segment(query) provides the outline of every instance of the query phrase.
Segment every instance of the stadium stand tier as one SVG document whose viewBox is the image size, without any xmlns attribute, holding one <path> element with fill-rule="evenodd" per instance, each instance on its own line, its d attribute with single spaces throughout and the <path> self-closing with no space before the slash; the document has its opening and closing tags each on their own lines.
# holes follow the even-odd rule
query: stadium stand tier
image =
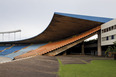
<svg viewBox="0 0 116 77">
<path fill-rule="evenodd" d="M 0 52 L 1 52 L 7 48 L 11 46 L 0 46 Z"/>
<path fill-rule="evenodd" d="M 8 54 L 12 53 L 21 49 L 27 46 L 28 45 L 23 45 L 25 46 L 14 46 L 8 49 L 7 49 L 0 53 L 0 56 L 4 56 Z"/>
<path fill-rule="evenodd" d="M 62 52 L 71 47 L 76 45 L 81 42 L 97 33 L 101 28 L 100 25 L 101 25 L 111 20 L 114 20 L 111 18 L 97 17 L 93 16 L 79 15 L 70 14 L 62 13 L 58 13 L 56 12 L 53 17 L 53 18 L 47 28 L 41 33 L 34 37 L 27 39 L 18 41 L 6 42 L 0 42 L 3 44 L 34 44 L 24 49 L 19 48 L 15 49 L 14 47 L 14 50 L 11 48 L 13 51 L 5 51 L 1 52 L 1 55 L 5 55 L 6 57 L 15 58 L 15 59 L 25 57 L 40 55 L 44 55 L 45 54 L 50 56 L 54 56 Z M 13 52 L 16 51 L 19 50 L 18 52 Z M 5 52 L 7 53 L 2 53 Z"/>
<path fill-rule="evenodd" d="M 18 56 L 23 54 L 34 50 L 46 44 L 33 44 L 35 45 L 30 45 L 22 49 L 17 52 L 12 53 L 4 56 L 7 57 L 14 59 L 14 57 Z"/>
<path fill-rule="evenodd" d="M 70 38 L 59 41 L 49 43 L 43 46 L 42 47 L 30 52 L 26 53 L 22 55 L 14 57 L 17 59 L 18 58 L 22 58 L 30 56 L 42 55 L 48 53 L 49 56 L 54 56 L 66 50 L 67 49 L 68 49 L 73 46 L 79 44 L 81 42 L 85 39 L 90 38 L 87 36 L 91 35 L 95 35 L 97 31 L 99 31 L 101 29 L 99 25 L 98 27 L 92 29 L 77 36 L 74 36 Z M 66 48 L 64 48 L 62 49 L 60 48 L 64 47 Z M 72 44 L 75 43 L 76 42 L 76 44 Z M 82 39 L 83 39 L 83 40 L 79 40 Z M 66 47 L 64 46 L 68 46 Z M 60 49 L 61 49 L 61 50 L 58 50 Z M 51 52 L 49 53 L 47 52 Z M 70 45 L 72 46 L 69 46 Z"/>
</svg>

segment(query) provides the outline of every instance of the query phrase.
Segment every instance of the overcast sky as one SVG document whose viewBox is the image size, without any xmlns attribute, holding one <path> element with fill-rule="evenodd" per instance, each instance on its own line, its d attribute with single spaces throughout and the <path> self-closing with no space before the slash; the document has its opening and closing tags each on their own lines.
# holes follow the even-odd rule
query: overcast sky
<svg viewBox="0 0 116 77">
<path fill-rule="evenodd" d="M 103 17 L 116 18 L 116 9 L 115 11 L 116 5 L 116 0 L 0 0 L 0 32 L 9 31 L 20 29 L 22 30 L 21 35 L 22 39 L 29 38 L 34 36 L 42 32 L 49 24 L 53 16 L 54 12 L 60 12 L 64 13 L 79 14 L 83 15 L 98 16 Z"/>
</svg>

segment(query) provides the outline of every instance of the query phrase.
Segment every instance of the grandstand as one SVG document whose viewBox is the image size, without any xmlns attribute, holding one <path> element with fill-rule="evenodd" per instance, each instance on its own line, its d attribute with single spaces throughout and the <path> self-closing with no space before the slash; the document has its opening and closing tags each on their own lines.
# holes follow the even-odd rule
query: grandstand
<svg viewBox="0 0 116 77">
<path fill-rule="evenodd" d="M 49 56 L 53 56 L 57 55 L 62 52 L 70 48 L 71 47 L 72 47 L 79 43 L 83 41 L 85 39 L 89 38 L 91 36 L 96 34 L 96 31 L 100 30 L 100 26 L 99 26 L 95 28 L 90 30 L 90 31 L 85 32 L 77 36 L 73 37 L 63 40 L 55 42 L 50 43 L 43 46 L 42 47 L 30 52 L 24 54 L 16 57 L 14 58 L 22 58 L 30 56 L 36 55 L 37 52 L 39 55 L 47 54 Z M 81 40 L 82 38 L 83 40 Z"/>
<path fill-rule="evenodd" d="M 96 17 L 92 16 L 78 15 L 62 13 L 55 13 L 51 22 L 47 28 L 40 34 L 39 34 L 36 36 L 28 39 L 16 41 L 10 41 L 4 42 L 4 41 L 0 43 L 1 44 L 0 49 L 0 56 L 4 57 L 8 57 L 12 59 L 15 59 L 27 57 L 39 55 L 44 55 L 53 56 L 57 55 L 74 46 L 82 42 L 88 38 L 96 34 L 100 34 L 101 25 L 109 21 L 113 20 L 112 18 Z M 99 47 L 98 50 L 98 55 L 101 55 L 101 52 Z M 8 48 L 7 44 L 8 44 L 12 45 L 10 47 L 12 48 Z M 97 40 L 100 41 L 100 39 Z M 99 44 L 98 44 L 99 46 L 101 45 Z M 9 49 L 6 49 L 7 48 Z"/>
</svg>

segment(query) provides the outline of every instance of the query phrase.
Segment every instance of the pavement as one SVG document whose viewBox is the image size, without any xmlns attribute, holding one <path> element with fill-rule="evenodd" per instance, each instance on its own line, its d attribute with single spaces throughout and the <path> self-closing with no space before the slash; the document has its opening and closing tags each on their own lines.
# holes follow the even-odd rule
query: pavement
<svg viewBox="0 0 116 77">
<path fill-rule="evenodd" d="M 59 76 L 57 74 L 59 68 L 59 64 L 56 57 L 41 56 L 38 56 L 30 58 L 19 60 L 13 60 L 15 61 L 0 64 L 0 77 L 55 77 Z"/>
</svg>

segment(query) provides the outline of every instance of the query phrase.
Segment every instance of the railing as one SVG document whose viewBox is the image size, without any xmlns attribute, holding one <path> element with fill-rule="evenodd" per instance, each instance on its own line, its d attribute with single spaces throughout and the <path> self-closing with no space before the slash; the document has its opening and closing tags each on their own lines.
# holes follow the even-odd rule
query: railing
<svg viewBox="0 0 116 77">
<path fill-rule="evenodd" d="M 17 37 L 17 35 L 15 34 L 20 33 L 18 36 L 19 36 L 18 40 L 22 39 L 21 38 L 21 30 L 16 30 L 12 31 L 0 32 L 0 36 L 1 34 L 0 39 L 1 37 L 0 41 L 15 41 Z M 12 38 L 11 36 L 12 34 Z M 6 38 L 7 38 L 7 39 L 6 40 Z"/>
</svg>

